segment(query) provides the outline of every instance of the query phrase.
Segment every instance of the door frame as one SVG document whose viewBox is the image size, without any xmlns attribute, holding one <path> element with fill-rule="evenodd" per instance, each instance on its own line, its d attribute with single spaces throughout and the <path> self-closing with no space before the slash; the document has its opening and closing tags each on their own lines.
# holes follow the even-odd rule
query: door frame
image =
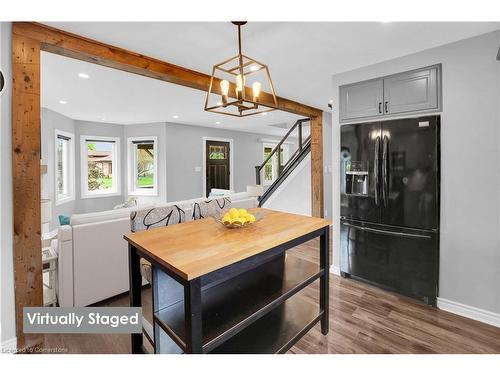
<svg viewBox="0 0 500 375">
<path fill-rule="evenodd" d="M 208 136 L 202 136 L 202 147 L 203 151 L 202 158 L 202 181 L 203 197 L 207 197 L 206 186 L 206 141 L 212 141 L 227 142 L 229 143 L 230 151 L 229 155 L 230 159 L 230 167 L 229 190 L 234 190 L 234 173 L 233 143 L 233 139 L 229 138 L 224 138 Z"/>
</svg>

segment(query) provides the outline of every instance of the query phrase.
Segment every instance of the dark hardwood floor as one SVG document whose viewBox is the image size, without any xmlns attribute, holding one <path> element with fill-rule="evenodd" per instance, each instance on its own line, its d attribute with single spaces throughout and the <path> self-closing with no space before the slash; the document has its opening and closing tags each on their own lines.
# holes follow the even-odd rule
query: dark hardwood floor
<svg viewBox="0 0 500 375">
<path fill-rule="evenodd" d="M 320 331 L 319 323 L 292 348 L 289 353 L 325 354 L 346 353 L 500 353 L 500 328 L 495 327 L 449 313 L 433 308 L 408 298 L 353 280 L 330 275 L 330 333 L 324 337 Z M 67 353 L 130 353 L 130 335 L 62 334 L 45 335 L 45 348 L 64 348 Z M 318 240 L 313 240 L 290 251 L 295 256 L 317 262 L 319 261 Z M 151 322 L 151 288 L 145 288 L 143 294 L 144 316 Z M 128 306 L 128 295 L 125 294 L 103 302 L 98 306 Z M 303 297 L 318 300 L 318 281 L 300 293 Z"/>
</svg>

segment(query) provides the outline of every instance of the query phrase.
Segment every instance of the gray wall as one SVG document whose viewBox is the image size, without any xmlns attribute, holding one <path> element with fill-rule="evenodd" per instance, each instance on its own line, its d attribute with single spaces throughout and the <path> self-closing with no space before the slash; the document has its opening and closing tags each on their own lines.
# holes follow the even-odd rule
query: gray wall
<svg viewBox="0 0 500 375">
<path fill-rule="evenodd" d="M 12 218 L 12 169 L 11 165 L 12 161 L 11 154 L 12 150 L 11 145 L 11 67 L 11 23 L 2 22 L 0 25 L 0 67 L 3 71 L 6 79 L 6 86 L 0 97 L 0 148 L 1 152 L 0 165 L 0 254 L 0 276 L 1 280 L 0 305 L 0 317 L 1 333 L 0 342 L 2 347 L 12 340 L 15 340 L 16 335 L 15 326 L 15 317 L 13 261 L 12 242 L 13 235 Z M 15 345 L 15 343 L 9 343 L 10 346 Z"/>
<path fill-rule="evenodd" d="M 190 126 L 182 124 L 167 123 L 166 129 L 167 133 L 166 147 L 167 151 L 167 193 L 168 201 L 175 201 L 203 196 L 202 171 L 196 172 L 194 167 L 203 167 L 203 136 L 233 139 L 234 167 L 234 191 L 246 191 L 246 185 L 255 184 L 255 166 L 262 164 L 262 143 L 258 139 L 280 139 L 272 136 L 195 126 Z"/>
<path fill-rule="evenodd" d="M 124 164 L 126 160 L 126 141 L 124 138 L 124 125 L 105 123 L 99 123 L 75 120 L 75 124 L 75 154 L 76 173 L 75 177 L 76 183 L 76 200 L 75 207 L 76 213 L 83 213 L 108 210 L 112 209 L 117 204 L 123 203 L 126 192 L 126 164 Z M 96 136 L 115 137 L 120 139 L 120 162 L 121 174 L 120 178 L 121 182 L 121 193 L 119 196 L 103 197 L 96 197 L 81 199 L 81 177 L 80 140 L 81 135 L 90 136 Z"/>
<path fill-rule="evenodd" d="M 75 121 L 58 113 L 42 107 L 41 114 L 41 150 L 42 164 L 47 165 L 47 173 L 41 175 L 41 189 L 42 197 L 51 199 L 52 205 L 52 221 L 49 226 L 51 230 L 58 226 L 58 215 L 68 215 L 68 213 L 76 212 L 77 200 L 69 202 L 56 206 L 55 201 L 55 178 L 54 174 L 55 170 L 55 130 L 61 130 L 75 134 L 75 147 L 79 146 L 76 140 L 75 125 Z M 42 231 L 46 231 L 48 228 L 42 228 Z"/>
<path fill-rule="evenodd" d="M 500 40 L 500 31 L 480 36 L 333 76 L 333 93 L 334 103 L 338 103 L 338 86 L 438 63 L 443 63 L 443 103 L 441 141 L 441 216 L 439 297 L 496 313 L 500 312 L 499 188 L 500 184 L 499 125 L 500 121 L 499 104 L 499 62 L 495 60 Z M 334 195 L 334 265 L 339 266 L 339 177 L 338 173 L 340 129 L 338 115 L 338 107 L 334 107 L 333 121 L 333 164 L 336 168 L 333 178 Z"/>
<path fill-rule="evenodd" d="M 166 182 L 168 172 L 166 159 L 167 159 L 167 148 L 162 146 L 166 144 L 166 127 L 164 123 L 154 123 L 152 124 L 146 124 L 128 125 L 124 126 L 124 137 L 123 142 L 127 143 L 127 138 L 131 137 L 152 136 L 156 136 L 159 147 L 157 156 L 158 160 L 158 176 L 155 177 L 158 179 L 158 196 L 152 197 L 143 196 L 138 199 L 143 203 L 166 202 L 167 200 Z M 127 157 L 125 153 L 122 158 L 123 166 L 125 169 L 127 161 Z M 128 195 L 128 186 L 125 185 L 124 190 L 124 196 Z"/>
<path fill-rule="evenodd" d="M 159 148 L 158 170 L 159 192 L 158 197 L 139 197 L 141 203 L 170 202 L 203 196 L 202 171 L 195 171 L 195 167 L 203 167 L 203 136 L 233 139 L 234 191 L 245 191 L 247 185 L 255 183 L 255 165 L 262 164 L 262 143 L 259 139 L 280 140 L 272 136 L 172 123 L 163 123 L 124 125 L 73 120 L 49 109 L 42 108 L 42 162 L 48 166 L 48 173 L 42 176 L 42 194 L 51 198 L 53 203 L 53 219 L 49 229 L 58 227 L 58 215 L 70 215 L 74 213 L 84 213 L 107 210 L 124 201 L 128 195 L 127 178 L 127 138 L 135 136 L 157 136 Z M 81 180 L 80 139 L 81 135 L 94 136 L 106 136 L 120 138 L 121 148 L 121 195 L 112 197 L 95 197 L 88 199 L 81 199 Z M 75 201 L 55 206 L 54 191 L 54 134 L 55 129 L 71 132 L 75 135 Z"/>
<path fill-rule="evenodd" d="M 124 130 L 122 125 L 89 122 L 74 120 L 59 113 L 46 108 L 42 108 L 41 117 L 42 155 L 42 163 L 47 165 L 48 172 L 42 176 L 42 196 L 46 196 L 50 198 L 52 202 L 52 214 L 53 218 L 50 224 L 50 230 L 59 227 L 58 215 L 64 215 L 69 216 L 74 213 L 83 213 L 107 210 L 111 209 L 116 205 L 124 201 L 126 186 L 124 185 L 125 181 L 125 168 L 121 176 L 121 195 L 110 197 L 94 197 L 90 199 L 81 199 L 81 186 L 80 139 L 80 135 L 103 136 L 116 137 L 120 138 L 121 154 L 121 162 L 124 163 L 126 153 L 124 135 Z M 75 199 L 76 200 L 55 206 L 55 192 L 54 187 L 55 181 L 54 172 L 54 141 L 56 129 L 66 131 L 74 134 L 75 138 Z"/>
</svg>

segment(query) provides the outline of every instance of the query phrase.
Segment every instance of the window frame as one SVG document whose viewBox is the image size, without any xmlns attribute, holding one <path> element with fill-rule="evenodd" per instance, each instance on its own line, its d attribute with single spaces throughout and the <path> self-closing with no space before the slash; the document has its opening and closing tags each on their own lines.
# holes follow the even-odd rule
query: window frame
<svg viewBox="0 0 500 375">
<path fill-rule="evenodd" d="M 277 178 L 277 155 L 274 155 L 270 160 L 272 168 L 272 180 L 265 180 L 265 165 L 264 167 L 262 179 L 262 186 L 270 186 Z M 278 146 L 279 141 L 274 142 L 270 141 L 262 142 L 262 157 L 263 157 L 262 161 L 264 162 L 266 158 L 265 153 L 265 148 L 271 148 L 271 152 Z M 286 157 L 282 159 L 282 164 L 285 164 L 288 160 L 290 156 L 290 145 L 286 142 L 281 144 L 282 154 Z"/>
<path fill-rule="evenodd" d="M 64 131 L 59 129 L 55 129 L 54 133 L 54 191 L 55 205 L 57 206 L 74 201 L 76 199 L 75 188 L 75 136 L 73 133 Z M 68 182 L 69 186 L 68 188 L 69 194 L 63 198 L 59 198 L 58 187 L 58 175 L 57 171 L 58 165 L 58 142 L 59 136 L 69 138 L 68 163 Z"/>
<path fill-rule="evenodd" d="M 121 196 L 121 164 L 120 160 L 121 148 L 120 137 L 80 135 L 80 151 L 81 173 L 81 198 L 84 199 L 99 198 L 117 196 Z M 89 192 L 88 187 L 88 156 L 87 141 L 92 140 L 106 142 L 114 142 L 112 163 L 113 179 L 113 190 L 110 189 L 103 192 Z"/>
<path fill-rule="evenodd" d="M 138 136 L 136 137 L 127 137 L 127 175 L 128 195 L 141 196 L 159 196 L 158 181 L 159 181 L 158 174 L 158 136 Z M 153 143 L 154 154 L 153 158 L 154 168 L 154 180 L 153 189 L 141 189 L 136 186 L 137 168 L 135 146 L 134 141 L 152 141 Z"/>
</svg>

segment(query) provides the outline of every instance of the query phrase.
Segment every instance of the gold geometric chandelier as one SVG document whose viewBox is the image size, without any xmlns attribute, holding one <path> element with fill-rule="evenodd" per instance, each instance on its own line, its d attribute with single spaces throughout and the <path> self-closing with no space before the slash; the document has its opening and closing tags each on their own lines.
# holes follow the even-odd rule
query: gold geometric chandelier
<svg viewBox="0 0 500 375">
<path fill-rule="evenodd" d="M 242 54 L 241 39 L 241 26 L 247 23 L 245 21 L 233 21 L 232 23 L 238 27 L 238 55 L 213 66 L 213 70 L 205 103 L 205 110 L 207 111 L 239 117 L 243 117 L 271 111 L 277 108 L 277 102 L 274 88 L 269 71 L 268 66 Z"/>
</svg>

